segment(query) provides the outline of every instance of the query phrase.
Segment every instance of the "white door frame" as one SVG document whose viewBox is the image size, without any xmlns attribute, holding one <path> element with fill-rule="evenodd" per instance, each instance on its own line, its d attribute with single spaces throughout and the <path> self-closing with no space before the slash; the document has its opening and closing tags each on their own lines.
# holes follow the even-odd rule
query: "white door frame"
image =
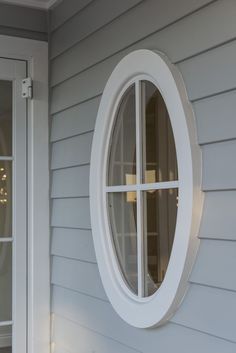
<svg viewBox="0 0 236 353">
<path fill-rule="evenodd" d="M 48 127 L 49 123 L 48 118 L 48 43 L 33 40 L 0 35 L 0 57 L 16 59 L 21 59 L 27 61 L 28 71 L 28 76 L 32 77 L 33 81 L 33 99 L 28 101 L 27 105 L 28 113 L 28 150 L 28 176 L 28 272 L 28 353 L 49 353 L 50 349 L 50 244 L 49 221 L 49 146 Z"/>
</svg>

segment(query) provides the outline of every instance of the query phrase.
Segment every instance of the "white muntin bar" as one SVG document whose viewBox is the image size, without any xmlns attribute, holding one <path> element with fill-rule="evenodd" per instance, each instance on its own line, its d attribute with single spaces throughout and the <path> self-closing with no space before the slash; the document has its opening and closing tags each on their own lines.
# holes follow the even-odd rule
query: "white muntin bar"
<svg viewBox="0 0 236 353">
<path fill-rule="evenodd" d="M 13 161 L 14 157 L 13 159 L 13 156 L 0 156 L 0 161 Z"/>
<path fill-rule="evenodd" d="M 105 189 L 106 192 L 119 192 L 138 191 L 143 191 L 154 190 L 167 189 L 178 188 L 179 186 L 179 181 L 174 181 L 161 182 L 153 183 L 141 184 L 127 185 L 107 186 Z"/>
<path fill-rule="evenodd" d="M 0 323 L 0 327 L 6 326 L 10 326 L 13 325 L 13 321 L 3 321 L 1 322 Z"/>
<path fill-rule="evenodd" d="M 6 238 L 0 237 L 0 243 L 3 242 L 13 242 L 13 238 L 11 237 L 4 237 Z"/>
<path fill-rule="evenodd" d="M 143 298 L 144 294 L 144 290 L 143 281 L 144 276 L 143 255 L 143 231 L 142 212 L 143 214 L 142 207 L 143 207 L 141 190 L 136 188 L 137 196 L 137 270 L 138 292 L 138 296 Z M 142 100 L 141 83 L 140 79 L 135 82 L 135 94 L 136 116 L 136 181 L 139 186 L 142 181 L 142 143 L 141 145 L 142 138 L 141 134 L 142 134 L 141 128 L 142 120 Z"/>
</svg>

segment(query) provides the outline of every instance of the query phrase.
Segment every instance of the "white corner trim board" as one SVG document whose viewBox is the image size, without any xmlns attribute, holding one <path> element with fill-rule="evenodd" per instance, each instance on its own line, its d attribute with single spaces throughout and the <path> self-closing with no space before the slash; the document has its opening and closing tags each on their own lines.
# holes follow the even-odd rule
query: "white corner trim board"
<svg viewBox="0 0 236 353">
<path fill-rule="evenodd" d="M 161 53 L 149 50 L 137 50 L 123 58 L 113 71 L 105 87 L 98 113 L 93 140 L 91 160 L 90 179 L 90 200 L 92 231 L 99 270 L 106 293 L 116 312 L 128 323 L 136 327 L 144 328 L 156 326 L 164 323 L 174 314 L 181 302 L 188 286 L 188 280 L 195 258 L 199 242 L 197 238 L 203 203 L 203 194 L 201 190 L 201 152 L 197 143 L 195 123 L 192 109 L 188 99 L 183 80 L 177 68 Z M 162 284 L 154 294 L 148 297 L 141 297 L 133 293 L 127 285 L 119 265 L 112 237 L 107 202 L 107 175 L 110 143 L 117 112 L 122 98 L 129 87 L 136 84 L 142 80 L 150 81 L 157 87 L 163 98 L 167 108 L 173 132 L 176 149 L 178 172 L 178 182 L 175 187 L 178 187 L 178 208 L 174 240 L 167 270 Z M 136 144 L 142 143 L 136 137 Z"/>
</svg>

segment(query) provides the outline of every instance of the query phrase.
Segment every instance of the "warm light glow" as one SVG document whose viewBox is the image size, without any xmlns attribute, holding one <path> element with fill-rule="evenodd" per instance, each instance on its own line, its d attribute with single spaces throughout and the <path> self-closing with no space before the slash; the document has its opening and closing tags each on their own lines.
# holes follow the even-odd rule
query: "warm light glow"
<svg viewBox="0 0 236 353">
<path fill-rule="evenodd" d="M 156 171 L 154 170 L 146 170 L 145 173 L 145 178 L 144 176 L 145 182 L 146 184 L 155 183 L 156 181 Z M 136 174 L 126 174 L 126 185 L 135 185 L 136 183 Z M 136 202 L 136 192 L 134 191 L 130 191 L 125 194 L 127 194 L 126 201 L 129 202 Z M 155 190 L 150 190 L 147 192 L 151 193 L 155 192 Z"/>
<path fill-rule="evenodd" d="M 136 184 L 136 175 L 134 174 L 126 174 L 126 185 L 132 185 Z M 132 192 L 127 192 L 127 194 L 126 201 L 129 202 L 136 202 L 136 192 L 130 191 Z"/>
</svg>

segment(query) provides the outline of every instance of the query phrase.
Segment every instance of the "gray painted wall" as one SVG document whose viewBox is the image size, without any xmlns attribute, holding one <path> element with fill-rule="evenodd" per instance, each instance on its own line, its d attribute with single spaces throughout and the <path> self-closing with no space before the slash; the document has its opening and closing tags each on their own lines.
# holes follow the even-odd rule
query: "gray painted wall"
<svg viewBox="0 0 236 353">
<path fill-rule="evenodd" d="M 65 0 L 51 12 L 51 58 L 50 62 L 51 78 L 51 148 L 52 246 L 52 310 L 54 317 L 52 339 L 55 344 L 55 353 L 132 353 L 136 352 L 149 353 L 165 352 L 198 353 L 236 353 L 236 283 L 235 279 L 236 253 L 236 169 L 234 161 L 236 153 L 236 122 L 235 118 L 236 98 L 236 24 L 236 0 L 180 0 L 176 1 L 170 0 Z M 98 106 L 105 83 L 115 66 L 124 55 L 137 48 L 157 49 L 165 53 L 178 67 L 182 73 L 196 117 L 198 139 L 203 155 L 203 189 L 205 193 L 205 203 L 199 236 L 201 240 L 198 256 L 189 281 L 189 289 L 178 311 L 168 324 L 159 328 L 148 330 L 140 330 L 129 326 L 118 317 L 108 301 L 101 284 L 95 258 L 90 224 L 88 183 L 91 145 Z"/>
<path fill-rule="evenodd" d="M 45 41 L 47 41 L 48 37 L 48 30 L 47 11 L 14 5 L 4 4 L 6 3 L 0 3 L 0 34 L 4 35 L 15 36 Z"/>
</svg>

